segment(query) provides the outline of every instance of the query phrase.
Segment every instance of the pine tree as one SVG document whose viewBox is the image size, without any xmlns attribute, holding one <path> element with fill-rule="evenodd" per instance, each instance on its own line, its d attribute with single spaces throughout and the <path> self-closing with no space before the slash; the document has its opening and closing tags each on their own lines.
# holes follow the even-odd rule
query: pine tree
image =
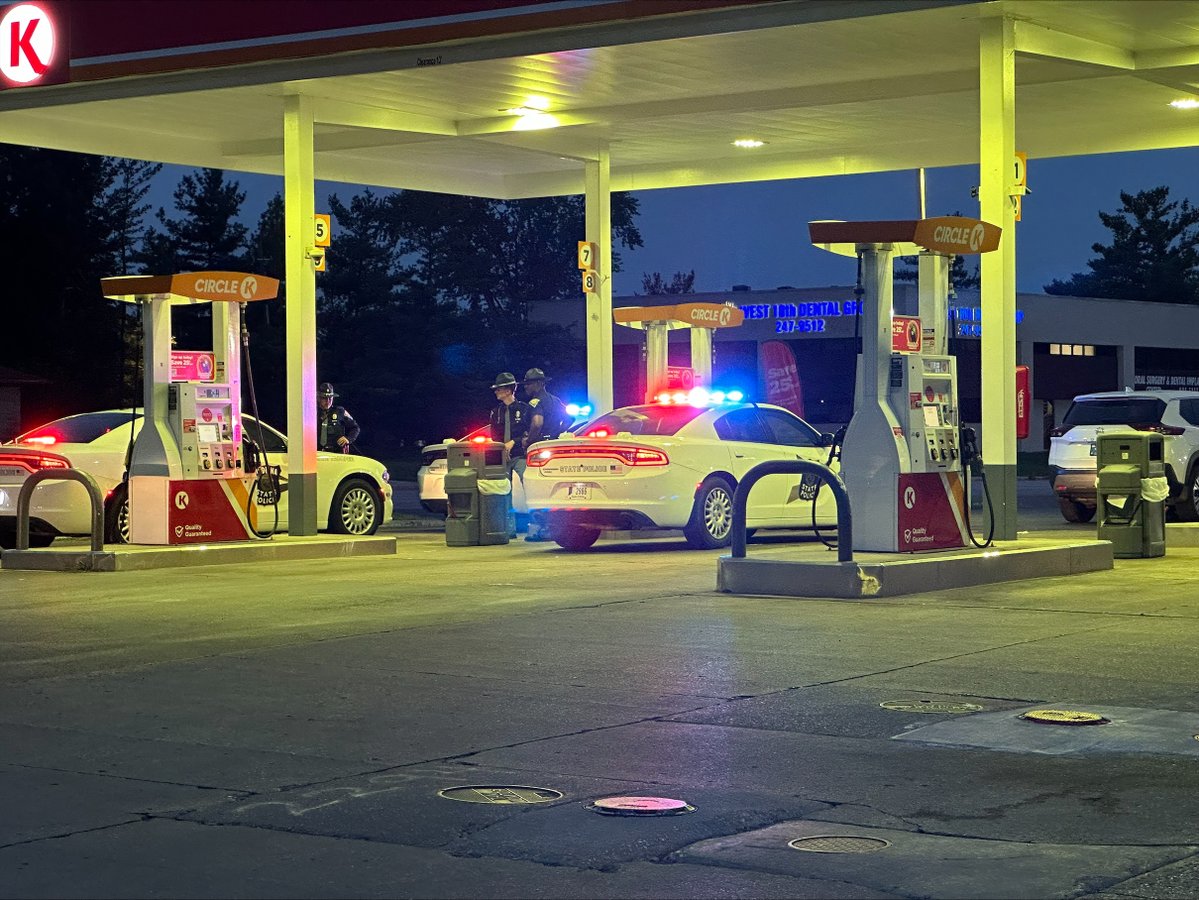
<svg viewBox="0 0 1199 900">
<path fill-rule="evenodd" d="M 1176 303 L 1197 303 L 1199 297 L 1199 209 L 1192 207 L 1186 199 L 1170 202 L 1168 186 L 1160 186 L 1134 194 L 1119 192 L 1123 206 L 1115 213 L 1098 212 L 1100 220 L 1112 233 L 1111 245 L 1096 243 L 1091 248 L 1099 256 L 1087 262 L 1090 272 L 1073 274 L 1068 280 L 1055 280 L 1044 287 L 1051 294 Z"/>
</svg>

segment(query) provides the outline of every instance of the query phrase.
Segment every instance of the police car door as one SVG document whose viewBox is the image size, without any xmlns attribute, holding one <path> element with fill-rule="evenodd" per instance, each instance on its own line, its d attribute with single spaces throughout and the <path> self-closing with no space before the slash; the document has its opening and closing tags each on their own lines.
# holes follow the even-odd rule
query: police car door
<svg viewBox="0 0 1199 900">
<path fill-rule="evenodd" d="M 770 432 L 778 459 L 797 459 L 824 464 L 828 457 L 828 448 L 823 447 L 820 434 L 796 416 L 782 409 L 762 408 L 758 411 Z M 835 499 L 831 490 L 817 476 L 788 476 L 781 500 L 783 517 L 791 524 L 798 526 L 810 526 L 812 522 L 812 504 L 814 497 L 817 504 L 817 523 L 824 524 L 836 521 Z"/>
<path fill-rule="evenodd" d="M 729 451 L 730 473 L 740 482 L 748 471 L 759 463 L 778 458 L 777 449 L 772 446 L 772 437 L 757 408 L 747 407 L 730 411 L 714 423 L 714 429 Z M 781 501 L 784 494 L 784 475 L 770 475 L 758 481 L 751 490 L 747 504 L 747 521 L 753 528 L 755 523 L 774 523 L 782 514 Z"/>
</svg>

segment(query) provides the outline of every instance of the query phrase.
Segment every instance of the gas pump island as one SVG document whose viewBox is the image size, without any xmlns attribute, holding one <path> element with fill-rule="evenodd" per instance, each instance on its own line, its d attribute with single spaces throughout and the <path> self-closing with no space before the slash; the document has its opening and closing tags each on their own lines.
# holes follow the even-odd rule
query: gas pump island
<svg viewBox="0 0 1199 900">
<path fill-rule="evenodd" d="M 854 511 L 853 544 L 854 551 L 908 552 L 966 547 L 970 539 L 967 499 L 963 476 L 963 453 L 973 449 L 960 446 L 956 358 L 947 354 L 948 278 L 951 256 L 987 252 L 998 248 L 1001 229 L 986 222 L 960 217 L 941 217 L 922 220 L 808 223 L 814 245 L 838 254 L 859 257 L 862 276 L 862 343 L 852 417 L 845 434 L 840 470 Z M 919 318 L 895 318 L 892 311 L 893 257 L 918 255 Z"/>
<path fill-rule="evenodd" d="M 134 444 L 129 466 L 130 542 L 134 544 L 181 544 L 239 541 L 265 536 L 259 531 L 256 476 L 246 471 L 242 441 L 241 390 L 241 313 L 245 303 L 276 298 L 280 282 L 265 276 L 228 272 L 201 272 L 170 275 L 125 276 L 101 279 L 104 296 L 140 305 L 144 336 L 144 422 Z M 172 308 L 202 303 L 212 304 L 212 351 L 172 350 Z"/>
<path fill-rule="evenodd" d="M 662 391 L 688 391 L 694 387 L 710 389 L 712 384 L 713 338 L 715 329 L 741 326 L 745 313 L 733 304 L 692 302 L 674 305 L 617 308 L 612 311 L 615 323 L 646 332 L 646 379 L 645 402 L 652 403 Z M 676 370 L 668 365 L 668 332 L 687 327 L 690 333 L 691 368 Z M 684 376 L 677 384 L 672 381 L 672 375 Z"/>
</svg>

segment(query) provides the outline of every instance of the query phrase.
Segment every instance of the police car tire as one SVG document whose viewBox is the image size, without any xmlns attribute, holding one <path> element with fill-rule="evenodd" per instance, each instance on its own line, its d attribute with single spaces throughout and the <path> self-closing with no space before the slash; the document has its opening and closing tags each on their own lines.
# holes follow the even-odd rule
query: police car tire
<svg viewBox="0 0 1199 900">
<path fill-rule="evenodd" d="M 375 534 L 381 523 L 382 513 L 382 505 L 377 491 L 372 484 L 361 478 L 349 478 L 341 484 L 335 492 L 329 513 L 329 530 L 336 533 L 364 536 Z M 343 506 L 350 495 L 354 495 L 355 501 L 369 499 L 371 510 L 371 521 L 369 527 L 363 530 L 353 530 L 343 521 Z"/>
<path fill-rule="evenodd" d="M 733 488 L 723 477 L 713 475 L 704 480 L 697 492 L 690 521 L 684 528 L 684 536 L 691 546 L 700 549 L 715 549 L 729 545 L 731 541 L 731 521 Z"/>
<path fill-rule="evenodd" d="M 122 535 L 121 524 L 123 516 L 128 529 L 128 513 L 129 505 L 127 484 L 120 484 L 115 488 L 106 505 L 104 517 L 104 542 L 112 544 L 128 544 L 127 532 Z"/>
<path fill-rule="evenodd" d="M 569 524 L 570 525 L 557 525 L 552 528 L 551 533 L 553 540 L 566 550 L 577 551 L 588 549 L 597 541 L 600 534 L 600 529 L 586 526 Z"/>
</svg>

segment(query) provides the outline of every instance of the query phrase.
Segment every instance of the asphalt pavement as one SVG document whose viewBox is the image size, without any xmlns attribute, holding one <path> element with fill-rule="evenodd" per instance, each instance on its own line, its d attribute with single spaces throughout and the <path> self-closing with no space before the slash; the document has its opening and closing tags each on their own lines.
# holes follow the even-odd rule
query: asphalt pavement
<svg viewBox="0 0 1199 900">
<path fill-rule="evenodd" d="M 689 550 L 680 538 L 603 540 L 587 553 L 568 553 L 546 542 L 452 549 L 401 483 L 395 557 L 104 573 L 0 572 L 0 897 L 789 897 L 804 898 L 1199 897 L 1199 704 L 1194 647 L 1199 633 L 1198 548 L 1169 547 L 1164 558 L 1117 560 L 1114 570 L 875 600 L 802 600 L 717 593 L 715 552 Z M 1044 481 L 1019 483 L 1021 530 L 1093 536 L 1094 526 L 1064 524 Z M 649 815 L 643 800 L 612 816 L 595 803 L 625 796 L 666 798 L 669 815 Z M 1096 724 L 1042 724 L 1038 719 L 1089 720 Z M 814 540 L 798 533 L 762 541 Z M 1047 708 L 1071 715 L 1024 717 Z"/>
</svg>

